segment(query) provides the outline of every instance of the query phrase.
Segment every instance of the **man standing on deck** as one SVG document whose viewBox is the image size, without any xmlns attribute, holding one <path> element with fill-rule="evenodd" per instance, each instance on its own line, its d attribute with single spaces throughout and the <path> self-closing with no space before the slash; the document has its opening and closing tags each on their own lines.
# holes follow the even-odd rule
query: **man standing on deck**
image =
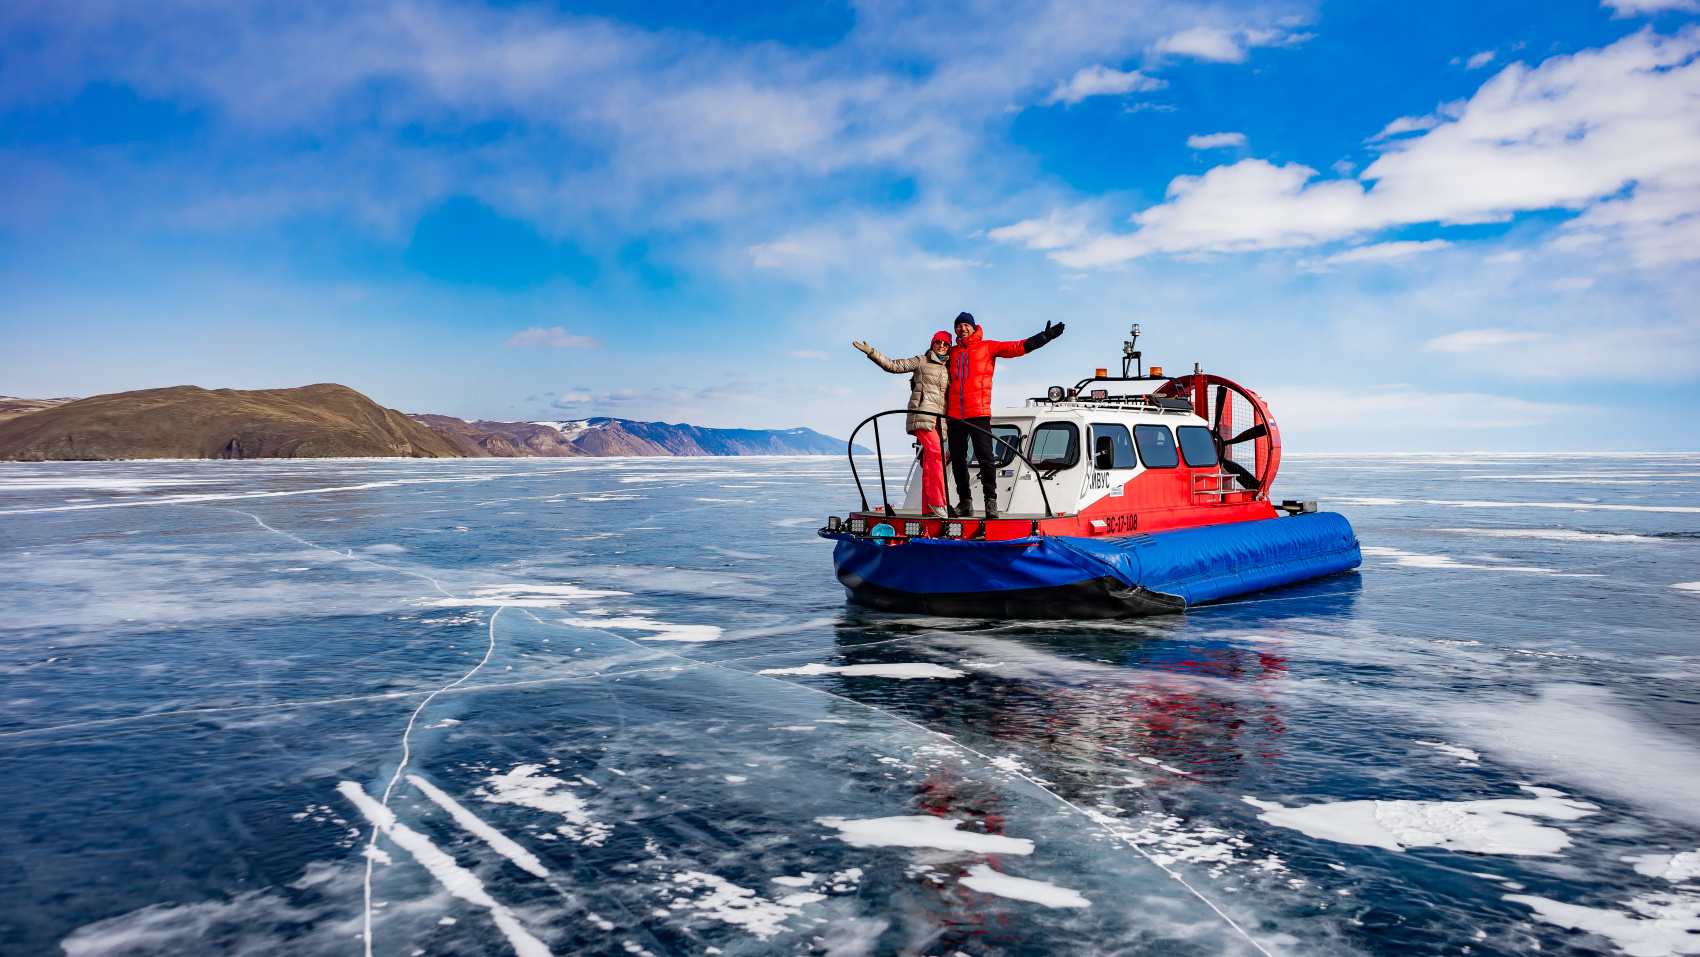
<svg viewBox="0 0 1700 957">
<path fill-rule="evenodd" d="M 956 319 L 954 330 L 957 338 L 949 353 L 950 381 L 947 394 L 946 415 L 980 427 L 973 430 L 956 421 L 948 422 L 949 457 L 957 491 L 958 504 L 950 508 L 950 517 L 968 517 L 972 515 L 967 458 L 970 443 L 977 459 L 987 519 L 997 519 L 996 460 L 990 430 L 991 389 L 996 359 L 1020 357 L 1041 347 L 1062 334 L 1065 324 L 1047 322 L 1046 329 L 1023 341 L 991 341 L 983 339 L 981 330 L 971 313 L 961 312 Z"/>
</svg>

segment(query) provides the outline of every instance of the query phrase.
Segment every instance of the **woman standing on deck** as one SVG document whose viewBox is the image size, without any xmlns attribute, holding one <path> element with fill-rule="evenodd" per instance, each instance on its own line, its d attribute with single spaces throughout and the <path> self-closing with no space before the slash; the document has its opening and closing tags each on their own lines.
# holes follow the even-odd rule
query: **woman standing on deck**
<svg viewBox="0 0 1700 957">
<path fill-rule="evenodd" d="M 854 342 L 853 346 L 867 355 L 869 359 L 886 371 L 894 374 L 911 373 L 911 395 L 906 408 L 912 412 L 944 413 L 949 380 L 948 357 L 952 339 L 949 332 L 937 332 L 928 350 L 921 355 L 901 360 L 890 360 L 865 342 Z M 939 420 L 932 415 L 912 415 L 907 416 L 906 431 L 914 436 L 921 448 L 922 490 L 922 513 L 932 517 L 944 518 L 946 501 L 942 451 L 939 436 Z"/>
</svg>

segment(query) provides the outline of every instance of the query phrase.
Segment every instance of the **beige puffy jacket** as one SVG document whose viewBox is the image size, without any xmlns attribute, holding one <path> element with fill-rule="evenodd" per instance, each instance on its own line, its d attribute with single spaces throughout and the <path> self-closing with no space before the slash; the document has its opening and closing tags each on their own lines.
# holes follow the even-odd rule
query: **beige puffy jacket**
<svg viewBox="0 0 1700 957">
<path fill-rule="evenodd" d="M 867 352 L 868 358 L 889 373 L 911 373 L 911 395 L 906 409 L 938 413 L 944 413 L 949 382 L 948 358 L 938 358 L 930 351 L 908 359 L 893 360 L 886 357 L 877 350 L 871 349 Z M 939 420 L 931 416 L 909 415 L 906 422 L 906 432 L 936 431 Z"/>
</svg>

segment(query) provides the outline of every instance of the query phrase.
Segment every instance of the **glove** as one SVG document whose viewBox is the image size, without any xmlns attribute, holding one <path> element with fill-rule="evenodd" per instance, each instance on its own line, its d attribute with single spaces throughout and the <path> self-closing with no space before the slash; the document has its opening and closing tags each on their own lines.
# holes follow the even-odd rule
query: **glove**
<svg viewBox="0 0 1700 957">
<path fill-rule="evenodd" d="M 1064 332 L 1065 324 L 1060 322 L 1053 325 L 1048 320 L 1044 334 L 1048 342 L 1058 337 Z"/>
<path fill-rule="evenodd" d="M 861 341 L 852 342 L 853 347 L 865 354 L 871 353 L 872 349 L 866 342 Z"/>
</svg>

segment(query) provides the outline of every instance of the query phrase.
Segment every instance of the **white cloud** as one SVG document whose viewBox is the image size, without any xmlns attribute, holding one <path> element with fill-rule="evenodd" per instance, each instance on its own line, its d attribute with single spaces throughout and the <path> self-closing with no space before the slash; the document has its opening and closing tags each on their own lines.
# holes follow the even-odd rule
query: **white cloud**
<svg viewBox="0 0 1700 957">
<path fill-rule="evenodd" d="M 1153 51 L 1215 62 L 1243 62 L 1247 57 L 1248 48 L 1296 45 L 1312 38 L 1314 34 L 1295 34 L 1279 29 L 1243 29 L 1231 31 L 1201 26 L 1177 32 L 1161 39 L 1153 47 Z"/>
<path fill-rule="evenodd" d="M 574 409 L 593 400 L 591 393 L 579 391 L 563 393 L 551 401 L 550 405 L 555 408 Z"/>
<path fill-rule="evenodd" d="M 1230 147 L 1244 146 L 1247 141 L 1245 134 L 1236 132 L 1225 132 L 1210 134 L 1197 134 L 1190 136 L 1185 143 L 1190 149 L 1203 150 Z"/>
<path fill-rule="evenodd" d="M 1601 6 L 1613 9 L 1615 18 L 1649 15 L 1672 10 L 1691 12 L 1700 12 L 1700 4 L 1692 0 L 1602 0 Z"/>
<path fill-rule="evenodd" d="M 513 348 L 537 346 L 567 348 L 593 348 L 603 345 L 602 341 L 586 336 L 571 334 L 560 326 L 549 328 L 533 327 L 516 334 L 506 342 L 506 347 Z"/>
<path fill-rule="evenodd" d="M 991 230 L 987 233 L 988 237 L 996 241 L 1025 243 L 1028 248 L 1039 249 L 1053 249 L 1077 245 L 1088 237 L 1090 231 L 1083 223 L 1066 219 L 1060 211 L 1043 220 L 1029 220 Z"/>
<path fill-rule="evenodd" d="M 1485 67 L 1495 59 L 1497 52 L 1496 50 L 1489 50 L 1480 52 L 1469 57 L 1465 63 L 1466 70 L 1472 70 Z"/>
<path fill-rule="evenodd" d="M 1356 262 L 1384 262 L 1401 260 L 1421 252 L 1445 248 L 1453 244 L 1445 240 L 1436 239 L 1427 241 L 1396 241 L 1362 246 L 1329 256 L 1324 262 L 1330 264 L 1336 264 Z"/>
<path fill-rule="evenodd" d="M 1069 105 L 1077 104 L 1087 98 L 1102 95 L 1121 95 L 1134 92 L 1148 92 L 1166 87 L 1168 82 L 1133 71 L 1123 72 L 1100 65 L 1096 65 L 1078 71 L 1068 82 L 1058 86 L 1044 102 L 1048 105 L 1060 102 Z"/>
<path fill-rule="evenodd" d="M 1159 52 L 1171 53 L 1216 62 L 1242 62 L 1246 55 L 1245 50 L 1231 33 L 1205 27 L 1198 27 L 1176 33 L 1159 41 L 1154 48 Z"/>
<path fill-rule="evenodd" d="M 1429 339 L 1423 346 L 1423 351 L 1460 353 L 1478 351 L 1496 345 L 1540 339 L 1541 334 L 1507 329 L 1477 329 L 1462 331 Z"/>
<path fill-rule="evenodd" d="M 1069 243 L 1027 221 L 989 234 L 1053 250 L 1051 257 L 1068 267 L 1108 266 L 1152 253 L 1204 253 L 1293 247 L 1351 238 L 1392 226 L 1428 222 L 1463 224 L 1505 221 L 1517 212 L 1557 208 L 1583 211 L 1569 226 L 1572 244 L 1620 239 L 1642 265 L 1700 257 L 1700 61 L 1700 27 L 1691 26 L 1670 37 L 1644 30 L 1604 48 L 1551 58 L 1535 69 L 1514 63 L 1484 84 L 1468 102 L 1436 112 L 1426 133 L 1392 142 L 1356 179 L 1322 179 L 1310 167 L 1251 159 L 1171 181 L 1165 202 L 1130 217 L 1138 229 L 1130 234 L 1089 235 Z M 1423 123 L 1407 119 L 1389 124 L 1383 135 L 1422 128 Z"/>
</svg>

